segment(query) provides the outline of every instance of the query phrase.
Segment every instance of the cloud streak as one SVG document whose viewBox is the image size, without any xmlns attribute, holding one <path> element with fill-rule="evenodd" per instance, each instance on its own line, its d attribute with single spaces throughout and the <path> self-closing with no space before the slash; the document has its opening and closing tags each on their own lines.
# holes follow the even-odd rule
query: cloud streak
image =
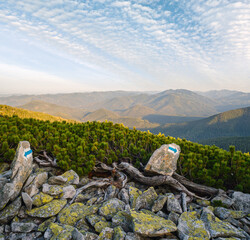
<svg viewBox="0 0 250 240">
<path fill-rule="evenodd" d="M 86 90 L 94 88 L 102 81 L 106 83 L 106 88 L 114 86 L 121 89 L 152 90 L 158 90 L 164 88 L 188 88 L 192 90 L 202 90 L 220 88 L 235 88 L 235 81 L 238 80 L 238 91 L 243 85 L 245 90 L 250 91 L 249 77 L 250 53 L 250 5 L 248 1 L 220 0 L 146 1 L 99 0 L 82 2 L 74 0 L 36 1 L 25 0 L 20 2 L 10 0 L 6 3 L 0 3 L 0 27 L 7 33 L 17 33 L 24 37 L 20 40 L 36 46 L 42 50 L 48 52 L 48 58 L 52 55 L 71 62 L 84 68 L 72 73 L 71 81 L 75 83 L 81 80 L 75 76 L 82 74 L 82 84 L 86 86 Z M 90 83 L 88 75 L 91 71 L 103 77 L 99 77 Z M 58 68 L 53 69 L 49 66 L 44 71 L 53 75 L 59 72 Z M 26 63 L 27 67 L 39 72 L 39 67 Z M 23 65 L 16 60 L 13 65 Z M 42 61 L 46 66 L 46 55 Z M 24 46 L 23 53 L 27 52 Z"/>
</svg>

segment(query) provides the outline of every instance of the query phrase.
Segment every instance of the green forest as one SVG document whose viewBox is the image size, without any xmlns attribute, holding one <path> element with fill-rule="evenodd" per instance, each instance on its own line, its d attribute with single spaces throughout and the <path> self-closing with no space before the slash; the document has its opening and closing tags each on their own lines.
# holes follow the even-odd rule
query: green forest
<svg viewBox="0 0 250 240">
<path fill-rule="evenodd" d="M 85 175 L 92 171 L 96 161 L 100 161 L 110 164 L 113 162 L 128 161 L 139 168 L 141 162 L 144 166 L 148 161 L 153 152 L 163 144 L 174 143 L 178 144 L 181 148 L 181 152 L 178 164 L 178 173 L 198 183 L 224 189 L 234 189 L 246 192 L 250 192 L 250 155 L 236 150 L 232 145 L 228 151 L 213 146 L 203 145 L 191 142 L 184 139 L 175 138 L 161 134 L 155 135 L 149 132 L 143 132 L 136 129 L 131 130 L 122 124 L 114 124 L 111 122 L 95 122 L 77 123 L 63 121 L 61 122 L 56 121 L 52 122 L 39 120 L 31 118 L 20 118 L 16 115 L 12 116 L 0 115 L 0 161 L 10 163 L 13 159 L 19 141 L 26 140 L 30 142 L 35 155 L 39 154 L 42 150 L 46 150 L 50 156 L 56 158 L 59 166 L 64 170 L 73 169 L 80 175 Z"/>
</svg>

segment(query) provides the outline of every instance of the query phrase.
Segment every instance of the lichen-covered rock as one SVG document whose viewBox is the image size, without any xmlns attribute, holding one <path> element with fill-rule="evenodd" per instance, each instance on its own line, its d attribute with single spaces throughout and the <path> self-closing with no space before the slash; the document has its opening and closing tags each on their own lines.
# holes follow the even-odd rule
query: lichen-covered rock
<svg viewBox="0 0 250 240">
<path fill-rule="evenodd" d="M 150 158 L 145 168 L 145 171 L 165 175 L 169 175 L 170 177 L 177 168 L 177 161 L 179 157 L 180 151 L 181 151 L 179 146 L 174 143 L 170 144 L 166 144 L 162 145 L 159 149 L 156 150 Z"/>
<path fill-rule="evenodd" d="M 207 200 L 202 200 L 198 199 L 196 200 L 199 205 L 205 207 L 212 205 L 211 204 L 211 202 Z"/>
<path fill-rule="evenodd" d="M 250 194 L 245 194 L 241 192 L 234 192 L 232 196 L 233 202 L 234 200 L 234 205 L 237 210 L 246 212 L 246 213 L 250 214 Z"/>
<path fill-rule="evenodd" d="M 172 211 L 180 214 L 182 213 L 182 209 L 179 202 L 175 197 L 174 194 L 170 193 L 167 193 L 166 196 L 168 197 L 167 202 L 167 211 L 171 212 Z"/>
<path fill-rule="evenodd" d="M 139 235 L 132 232 L 130 232 L 126 233 L 126 235 L 125 240 L 141 240 L 141 237 L 137 236 Z"/>
<path fill-rule="evenodd" d="M 215 207 L 214 214 L 222 220 L 229 218 L 240 219 L 246 216 L 246 215 L 247 214 L 242 211 L 236 211 L 228 209 L 221 207 L 217 207 L 216 209 Z"/>
<path fill-rule="evenodd" d="M 69 225 L 73 226 L 77 221 L 86 216 L 94 214 L 98 211 L 99 205 L 87 206 L 81 203 L 73 203 L 73 204 L 64 209 L 58 214 L 58 218 L 60 222 L 60 223 Z"/>
<path fill-rule="evenodd" d="M 20 209 L 22 204 L 21 197 L 19 197 L 14 201 L 12 202 L 7 206 L 0 212 L 0 223 L 2 224 L 7 223 L 17 215 Z"/>
<path fill-rule="evenodd" d="M 155 200 L 156 200 L 158 196 L 153 187 L 151 187 L 145 191 L 140 195 L 138 197 L 136 200 L 135 209 L 137 210 L 144 209 L 148 209 L 148 210 L 152 208 L 152 204 L 153 205 Z"/>
<path fill-rule="evenodd" d="M 96 232 L 101 233 L 101 232 L 104 228 L 112 226 L 110 222 L 107 222 L 106 218 L 102 217 L 104 216 L 94 215 L 95 214 L 91 215 L 90 215 L 86 217 L 87 221 L 93 226 Z"/>
<path fill-rule="evenodd" d="M 53 176 L 48 179 L 48 184 L 53 185 L 62 185 L 66 184 L 67 180 L 68 179 L 62 176 Z"/>
<path fill-rule="evenodd" d="M 126 236 L 126 234 L 123 230 L 121 226 L 118 226 L 114 228 L 113 240 L 124 240 Z"/>
<path fill-rule="evenodd" d="M 40 193 L 36 195 L 32 198 L 33 202 L 33 205 L 37 207 L 43 206 L 43 205 L 48 203 L 52 201 L 53 199 L 53 197 L 49 195 L 42 192 L 40 192 Z"/>
<path fill-rule="evenodd" d="M 87 231 L 89 230 L 89 226 L 85 219 L 86 218 L 81 218 L 75 225 L 75 226 L 78 230 L 82 230 Z"/>
<path fill-rule="evenodd" d="M 186 239 L 201 239 L 208 240 L 210 239 L 210 235 L 208 231 L 205 227 L 205 226 L 204 222 L 197 217 L 197 213 L 193 211 L 194 212 L 186 212 L 182 213 L 179 219 L 178 224 L 178 233 L 179 237 L 181 240 Z"/>
<path fill-rule="evenodd" d="M 1 233 L 0 234 L 0 240 L 5 240 L 5 236 Z"/>
<path fill-rule="evenodd" d="M 29 216 L 43 218 L 48 218 L 57 215 L 67 203 L 67 200 L 54 200 L 40 207 L 32 209 L 32 210 L 26 212 Z"/>
<path fill-rule="evenodd" d="M 221 203 L 221 205 L 229 208 L 233 205 L 234 201 L 233 199 L 224 194 L 217 196 L 211 200 L 212 204 L 217 205 L 215 204 Z"/>
<path fill-rule="evenodd" d="M 118 195 L 118 198 L 124 202 L 125 204 L 129 204 L 129 197 L 128 190 L 124 188 L 122 189 L 121 189 Z"/>
<path fill-rule="evenodd" d="M 23 202 L 24 202 L 27 209 L 30 210 L 32 209 L 32 205 L 33 201 L 29 195 L 27 193 L 23 192 L 22 192 L 21 196 L 22 195 Z"/>
<path fill-rule="evenodd" d="M 135 208 L 137 198 L 143 193 L 138 189 L 134 187 L 130 186 L 128 189 L 129 197 L 129 201 L 131 208 Z"/>
<path fill-rule="evenodd" d="M 39 188 L 46 182 L 48 178 L 48 174 L 47 172 L 39 171 L 31 175 L 28 179 L 26 184 L 25 185 L 24 191 L 31 197 L 32 197 L 38 193 L 39 192 Z"/>
<path fill-rule="evenodd" d="M 4 181 L 4 183 L 0 189 L 0 200 L 1 198 L 0 205 L 0 210 L 1 210 L 6 206 L 10 199 L 10 198 L 14 193 L 14 185 L 11 183 L 6 183 L 6 181 Z"/>
<path fill-rule="evenodd" d="M 86 205 L 90 206 L 94 204 L 98 199 L 97 197 L 92 197 L 94 198 L 90 198 L 86 203 Z"/>
<path fill-rule="evenodd" d="M 46 183 L 47 184 L 43 184 L 42 192 L 48 194 L 52 196 L 56 196 L 60 194 L 63 194 L 63 186 L 57 185 L 50 185 Z"/>
<path fill-rule="evenodd" d="M 44 235 L 44 238 L 50 240 L 67 240 L 72 238 L 72 234 L 75 228 L 71 226 L 58 224 L 56 223 L 51 223 L 48 227 Z"/>
<path fill-rule="evenodd" d="M 97 215 L 94 214 L 86 216 L 87 221 L 94 227 L 96 223 L 100 222 L 101 221 L 107 221 L 105 220 L 107 219 L 102 216 Z"/>
<path fill-rule="evenodd" d="M 112 240 L 113 236 L 113 234 L 114 230 L 112 228 L 106 227 L 106 229 L 105 227 L 99 235 L 97 239 L 100 240 Z"/>
<path fill-rule="evenodd" d="M 77 173 L 73 170 L 70 170 L 61 175 L 61 177 L 68 179 L 66 181 L 67 184 L 72 184 L 76 185 L 79 184 L 79 177 Z"/>
<path fill-rule="evenodd" d="M 108 228 L 106 227 L 111 227 L 111 223 L 106 221 L 105 219 L 105 221 L 101 221 L 96 223 L 94 227 L 96 232 L 99 233 L 101 233 L 103 229 Z"/>
<path fill-rule="evenodd" d="M 96 240 L 98 237 L 98 235 L 94 233 L 85 231 L 83 230 L 80 231 L 80 232 L 83 236 L 84 238 L 82 239 L 87 240 Z"/>
<path fill-rule="evenodd" d="M 154 203 L 152 207 L 152 212 L 157 212 L 161 210 L 162 210 L 162 209 L 167 201 L 168 197 L 164 195 L 160 195 L 154 202 Z"/>
<path fill-rule="evenodd" d="M 178 220 L 180 216 L 180 214 L 174 212 L 170 212 L 169 217 L 168 215 L 168 220 L 170 220 L 176 224 L 178 224 Z"/>
<path fill-rule="evenodd" d="M 173 232 L 177 230 L 176 226 L 172 221 L 159 217 L 158 216 L 154 214 L 150 214 L 149 211 L 145 212 L 138 212 L 134 210 L 131 210 L 132 223 L 133 231 L 138 234 L 145 237 L 156 237 L 163 236 L 168 233 Z"/>
<path fill-rule="evenodd" d="M 32 150 L 30 148 L 30 143 L 27 141 L 21 141 L 18 146 L 16 152 L 14 159 L 11 165 L 12 172 L 11 181 L 12 185 L 13 183 L 14 194 L 10 196 L 10 201 L 12 201 L 17 198 L 22 188 L 24 183 L 27 179 L 31 173 L 33 168 L 32 166 L 33 162 Z"/>
<path fill-rule="evenodd" d="M 118 189 L 113 185 L 111 185 L 106 189 L 104 199 L 105 201 L 111 199 L 111 198 L 115 198 L 116 197 L 118 193 Z"/>
<path fill-rule="evenodd" d="M 39 225 L 38 230 L 38 231 L 43 232 L 45 232 L 50 224 L 55 222 L 56 221 L 56 217 L 52 217 L 48 219 L 44 221 L 44 222 Z"/>
<path fill-rule="evenodd" d="M 221 221 L 219 218 L 215 217 L 211 211 L 204 208 L 201 217 L 201 219 L 204 223 L 206 227 L 206 229 L 208 229 L 212 238 L 221 237 L 235 237 L 244 238 L 244 237 L 243 233 L 233 226 L 230 223 Z"/>
<path fill-rule="evenodd" d="M 14 232 L 23 233 L 27 233 L 37 229 L 37 225 L 34 223 L 30 222 L 26 223 L 20 222 L 12 222 L 11 225 L 11 231 Z"/>
<path fill-rule="evenodd" d="M 132 230 L 132 225 L 131 227 L 132 221 L 132 217 L 127 212 L 123 211 L 119 211 L 112 219 L 112 222 L 113 226 L 120 226 L 125 230 L 123 231 L 128 232 Z"/>
<path fill-rule="evenodd" d="M 101 207 L 99 209 L 99 213 L 100 215 L 105 217 L 108 220 L 112 218 L 118 211 L 120 211 L 124 210 L 125 206 L 125 203 L 120 200 L 116 198 L 113 198 L 103 203 Z"/>
</svg>

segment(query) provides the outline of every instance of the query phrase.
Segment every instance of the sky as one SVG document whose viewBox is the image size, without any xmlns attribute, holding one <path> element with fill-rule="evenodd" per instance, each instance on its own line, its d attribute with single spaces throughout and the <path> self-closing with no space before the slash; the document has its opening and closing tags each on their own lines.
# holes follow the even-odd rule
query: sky
<svg viewBox="0 0 250 240">
<path fill-rule="evenodd" d="M 184 89 L 204 91 L 226 89 L 250 92 L 250 0 L 244 0 L 98 0 L 0 0 L 0 94 L 28 94 L 119 90 L 146 91 L 162 91 L 168 89 Z"/>
</svg>

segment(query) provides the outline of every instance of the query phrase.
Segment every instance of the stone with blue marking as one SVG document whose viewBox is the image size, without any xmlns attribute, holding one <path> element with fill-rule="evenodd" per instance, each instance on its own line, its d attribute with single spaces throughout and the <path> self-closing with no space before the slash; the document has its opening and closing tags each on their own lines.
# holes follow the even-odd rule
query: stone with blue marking
<svg viewBox="0 0 250 240">
<path fill-rule="evenodd" d="M 33 152 L 32 151 L 31 149 L 27 151 L 24 153 L 24 156 L 26 157 Z"/>
</svg>

